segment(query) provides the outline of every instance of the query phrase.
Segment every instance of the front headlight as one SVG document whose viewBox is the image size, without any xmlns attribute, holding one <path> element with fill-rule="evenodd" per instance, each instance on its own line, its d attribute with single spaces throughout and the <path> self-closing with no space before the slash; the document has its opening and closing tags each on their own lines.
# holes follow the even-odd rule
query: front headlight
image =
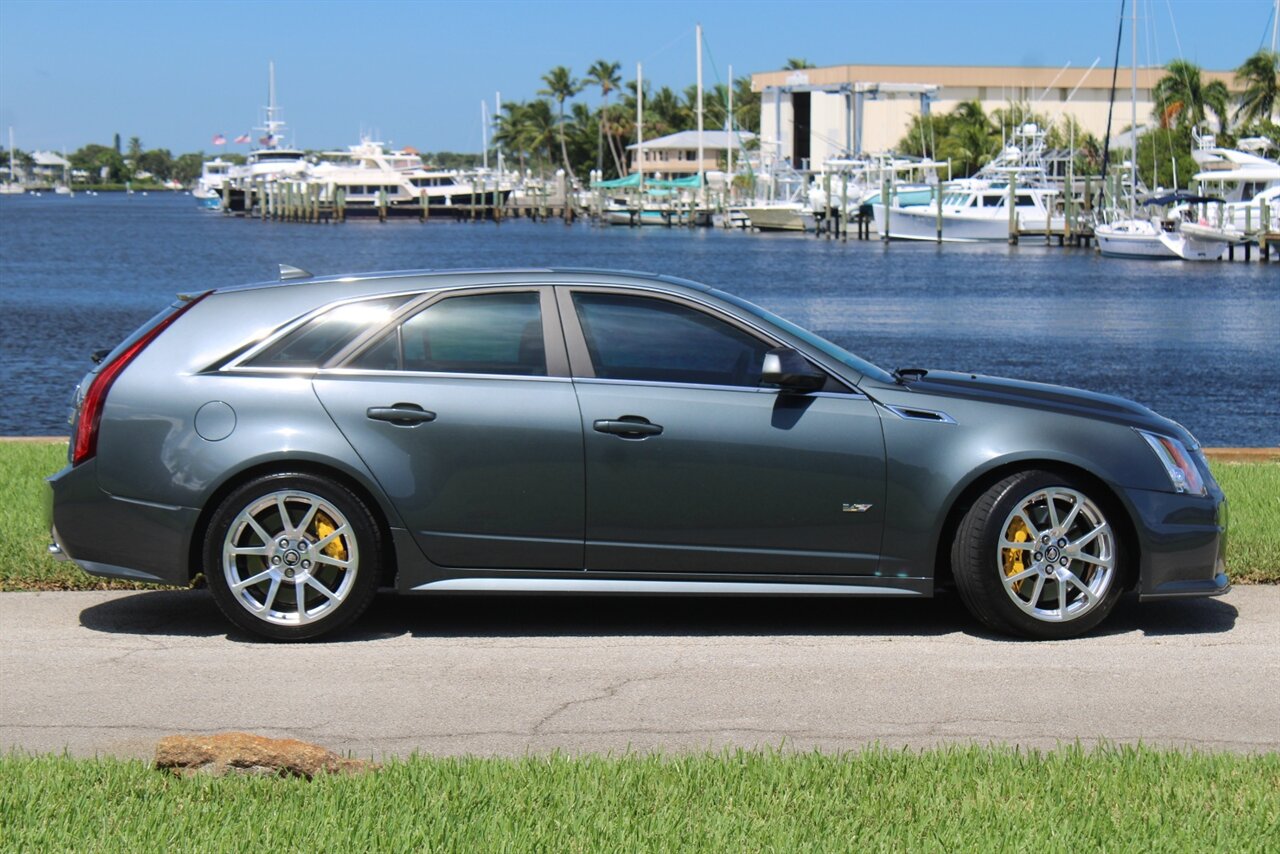
<svg viewBox="0 0 1280 854">
<path fill-rule="evenodd" d="M 1194 461 L 1192 452 L 1178 439 L 1142 430 L 1137 430 L 1160 460 L 1176 492 L 1203 495 L 1207 494 L 1206 485 Z"/>
</svg>

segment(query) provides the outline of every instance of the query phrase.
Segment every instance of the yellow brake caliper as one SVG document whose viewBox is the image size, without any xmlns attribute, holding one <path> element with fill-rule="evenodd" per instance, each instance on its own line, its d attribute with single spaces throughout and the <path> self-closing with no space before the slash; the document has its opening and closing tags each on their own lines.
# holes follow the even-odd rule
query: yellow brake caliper
<svg viewBox="0 0 1280 854">
<path fill-rule="evenodd" d="M 317 540 L 322 540 L 330 535 L 336 530 L 336 526 L 331 518 L 321 511 L 318 511 L 315 516 L 315 531 Z M 347 554 L 344 537 L 336 537 L 322 549 L 322 553 L 337 560 L 346 560 Z"/>
<path fill-rule="evenodd" d="M 1002 557 L 1003 569 L 1006 577 L 1011 577 L 1026 570 L 1025 549 L 1007 547 L 1002 550 Z M 1031 541 L 1031 535 L 1024 521 L 1019 517 L 1013 520 L 1006 532 L 1005 539 L 1010 542 L 1022 543 Z M 1013 583 L 1014 591 L 1020 593 L 1021 580 Z"/>
</svg>

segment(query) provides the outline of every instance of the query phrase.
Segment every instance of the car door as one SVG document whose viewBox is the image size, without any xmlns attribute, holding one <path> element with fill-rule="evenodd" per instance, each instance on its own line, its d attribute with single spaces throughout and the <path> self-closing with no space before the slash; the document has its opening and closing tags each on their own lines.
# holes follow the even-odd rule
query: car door
<svg viewBox="0 0 1280 854">
<path fill-rule="evenodd" d="M 884 517 L 885 471 L 883 438 L 877 411 L 866 397 L 832 379 L 828 391 L 799 395 L 760 386 L 763 354 L 780 343 L 707 305 L 673 295 L 588 287 L 560 287 L 558 296 L 583 424 L 586 471 L 586 565 L 589 571 L 705 574 L 870 575 L 876 572 Z"/>
<path fill-rule="evenodd" d="M 443 292 L 361 345 L 336 368 L 321 372 L 313 382 L 319 399 L 372 472 L 430 561 L 444 567 L 519 569 L 582 569 L 583 544 L 583 457 L 581 425 L 550 287 Z"/>
</svg>

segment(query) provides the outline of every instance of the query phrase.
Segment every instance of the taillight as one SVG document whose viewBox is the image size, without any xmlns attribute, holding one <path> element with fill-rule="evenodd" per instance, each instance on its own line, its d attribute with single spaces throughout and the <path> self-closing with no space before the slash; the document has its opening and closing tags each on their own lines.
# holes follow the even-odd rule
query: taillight
<svg viewBox="0 0 1280 854">
<path fill-rule="evenodd" d="M 100 422 L 107 394 L 115 380 L 140 353 L 166 329 L 182 315 L 211 292 L 207 292 L 188 301 L 155 325 L 127 347 L 112 361 L 102 366 L 92 379 L 83 399 L 76 426 L 71 463 L 75 466 L 95 455 Z"/>
</svg>

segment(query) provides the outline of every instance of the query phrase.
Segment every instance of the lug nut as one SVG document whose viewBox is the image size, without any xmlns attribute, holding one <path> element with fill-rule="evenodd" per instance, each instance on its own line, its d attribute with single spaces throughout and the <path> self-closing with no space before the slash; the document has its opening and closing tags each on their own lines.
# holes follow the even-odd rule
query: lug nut
<svg viewBox="0 0 1280 854">
<path fill-rule="evenodd" d="M 291 578 L 294 576 L 294 570 L 290 568 L 291 569 L 286 569 L 284 573 L 286 577 Z"/>
<path fill-rule="evenodd" d="M 1066 567 L 1067 566 L 1069 562 L 1067 558 L 1063 557 L 1060 561 L 1060 565 L 1064 567 Z"/>
<path fill-rule="evenodd" d="M 1061 548 L 1067 546 L 1067 541 L 1064 537 L 1058 540 L 1057 545 Z"/>
<path fill-rule="evenodd" d="M 271 563 L 274 565 L 279 565 L 281 561 L 280 556 L 276 555 L 271 558 Z"/>
<path fill-rule="evenodd" d="M 1035 562 L 1039 562 L 1043 559 L 1043 554 L 1038 551 L 1034 553 L 1033 558 Z"/>
<path fill-rule="evenodd" d="M 1047 544 L 1050 542 L 1050 538 L 1047 534 L 1042 536 L 1041 541 L 1043 544 Z"/>
<path fill-rule="evenodd" d="M 310 561 L 304 560 L 301 563 L 302 569 L 307 570 L 311 567 Z"/>
<path fill-rule="evenodd" d="M 305 540 L 300 540 L 298 547 L 299 551 L 306 552 L 309 548 L 309 542 Z"/>
<path fill-rule="evenodd" d="M 286 548 L 287 550 L 289 544 L 287 539 L 283 538 L 279 540 L 278 544 L 280 548 Z"/>
</svg>

